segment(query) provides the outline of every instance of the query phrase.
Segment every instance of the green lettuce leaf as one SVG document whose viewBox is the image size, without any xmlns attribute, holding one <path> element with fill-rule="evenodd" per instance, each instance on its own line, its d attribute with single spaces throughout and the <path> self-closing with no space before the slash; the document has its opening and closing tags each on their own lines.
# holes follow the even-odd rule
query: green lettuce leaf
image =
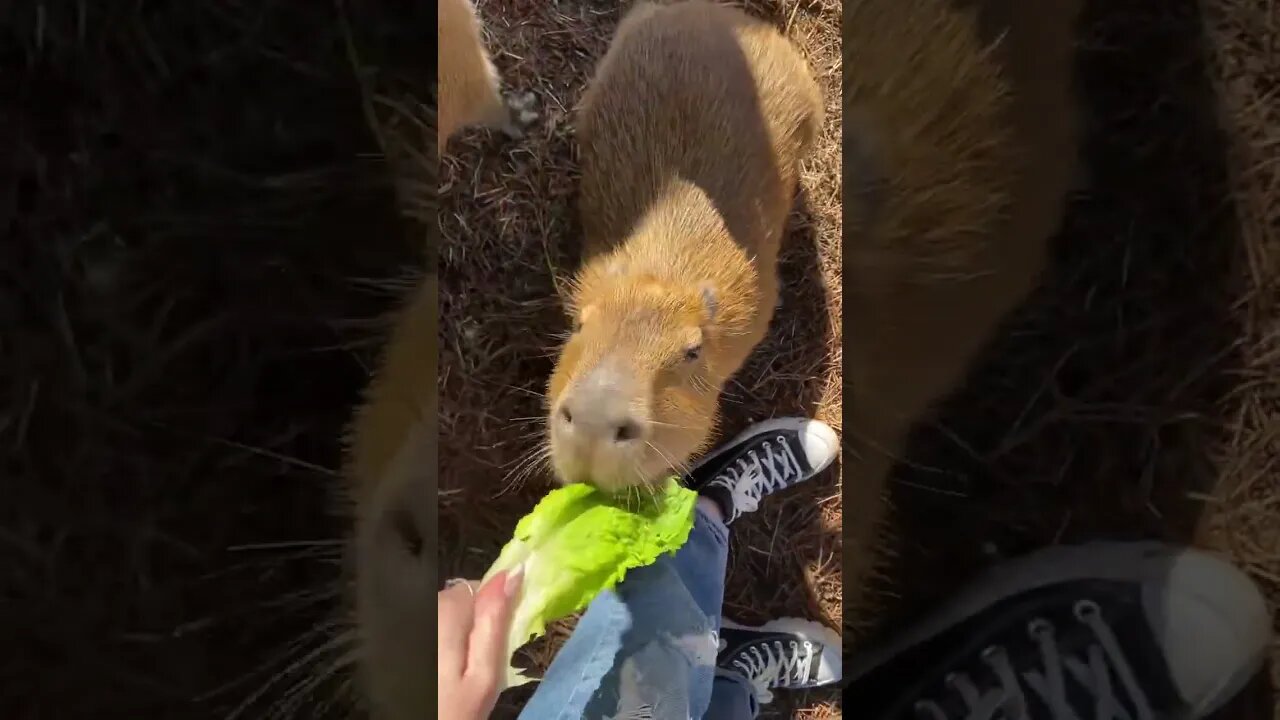
<svg viewBox="0 0 1280 720">
<path fill-rule="evenodd" d="M 531 640 L 545 634 L 547 624 L 583 609 L 600 593 L 617 585 L 630 569 L 654 563 L 663 553 L 673 553 L 686 542 L 693 523 L 696 493 L 680 485 L 673 477 L 662 488 L 634 489 L 624 495 L 610 495 L 590 485 L 576 484 L 558 488 L 544 497 L 531 512 L 518 522 L 514 534 L 483 578 L 483 582 L 502 571 L 524 564 L 522 589 L 508 637 L 508 649 L 511 654 Z M 509 665 L 506 686 L 511 687 L 533 680 Z"/>
</svg>

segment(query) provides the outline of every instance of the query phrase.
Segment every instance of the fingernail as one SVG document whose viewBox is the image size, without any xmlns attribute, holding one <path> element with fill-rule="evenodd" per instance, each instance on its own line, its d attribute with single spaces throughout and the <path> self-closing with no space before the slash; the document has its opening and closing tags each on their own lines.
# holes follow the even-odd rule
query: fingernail
<svg viewBox="0 0 1280 720">
<path fill-rule="evenodd" d="M 451 588 L 459 584 L 468 582 L 463 578 L 453 578 L 445 580 L 445 588 Z"/>
<path fill-rule="evenodd" d="M 522 562 L 506 574 L 504 585 L 504 593 L 509 598 L 514 597 L 518 590 L 523 578 L 524 570 L 524 565 Z"/>
</svg>

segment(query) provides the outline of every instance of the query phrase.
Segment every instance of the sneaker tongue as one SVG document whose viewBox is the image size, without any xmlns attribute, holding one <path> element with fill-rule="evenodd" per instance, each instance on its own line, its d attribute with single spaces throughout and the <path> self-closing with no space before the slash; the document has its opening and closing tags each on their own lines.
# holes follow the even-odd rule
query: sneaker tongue
<svg viewBox="0 0 1280 720">
<path fill-rule="evenodd" d="M 783 433 L 760 438 L 738 451 L 726 465 L 726 470 L 731 468 L 740 481 L 766 482 L 770 487 L 781 484 L 788 478 L 801 475 L 807 468 L 802 448 Z"/>
</svg>

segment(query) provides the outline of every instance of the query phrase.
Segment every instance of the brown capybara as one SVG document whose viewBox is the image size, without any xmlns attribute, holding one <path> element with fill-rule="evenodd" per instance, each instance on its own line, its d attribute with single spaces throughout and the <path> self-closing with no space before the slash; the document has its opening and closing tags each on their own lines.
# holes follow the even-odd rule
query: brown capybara
<svg viewBox="0 0 1280 720">
<path fill-rule="evenodd" d="M 845 4 L 843 58 L 844 168 L 844 264 L 846 336 L 852 338 L 845 354 L 845 390 L 844 615 L 849 639 L 875 619 L 865 587 L 883 554 L 886 483 L 911 428 L 964 379 L 970 364 L 1008 314 L 1034 288 L 1045 264 L 1049 242 L 1060 225 L 1077 166 L 1077 112 L 1072 89 L 1075 27 L 1079 0 L 851 0 Z"/>
<path fill-rule="evenodd" d="M 716 423 L 720 390 L 766 333 L 778 296 L 776 266 L 780 243 L 797 188 L 800 161 L 811 148 L 823 120 L 822 98 L 812 72 L 795 47 L 773 27 L 734 8 L 696 0 L 663 6 L 639 3 L 623 19 L 583 98 L 576 124 L 582 165 L 579 209 L 585 237 L 585 263 L 574 279 L 568 304 L 574 329 L 561 350 L 549 385 L 547 430 L 553 468 L 560 482 L 590 482 L 608 490 L 648 484 L 679 468 L 707 444 Z"/>
</svg>

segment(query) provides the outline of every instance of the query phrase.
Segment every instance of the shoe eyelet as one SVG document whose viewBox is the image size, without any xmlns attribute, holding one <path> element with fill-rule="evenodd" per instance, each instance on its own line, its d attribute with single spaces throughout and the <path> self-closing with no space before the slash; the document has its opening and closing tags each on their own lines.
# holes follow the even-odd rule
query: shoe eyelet
<svg viewBox="0 0 1280 720">
<path fill-rule="evenodd" d="M 803 643 L 803 647 L 807 650 L 812 650 L 814 646 L 812 642 L 805 640 Z"/>
<path fill-rule="evenodd" d="M 1101 615 L 1101 608 L 1095 601 L 1088 599 L 1078 601 L 1074 606 L 1073 610 L 1075 617 L 1082 622 L 1094 619 Z"/>
<path fill-rule="evenodd" d="M 913 703 L 913 713 L 918 719 L 925 720 L 941 717 L 940 710 L 935 702 L 928 700 L 918 700 Z"/>
<path fill-rule="evenodd" d="M 1052 635 L 1055 630 L 1054 625 L 1046 619 L 1040 618 L 1036 618 L 1027 623 L 1027 634 L 1033 639 L 1038 639 Z"/>
</svg>

